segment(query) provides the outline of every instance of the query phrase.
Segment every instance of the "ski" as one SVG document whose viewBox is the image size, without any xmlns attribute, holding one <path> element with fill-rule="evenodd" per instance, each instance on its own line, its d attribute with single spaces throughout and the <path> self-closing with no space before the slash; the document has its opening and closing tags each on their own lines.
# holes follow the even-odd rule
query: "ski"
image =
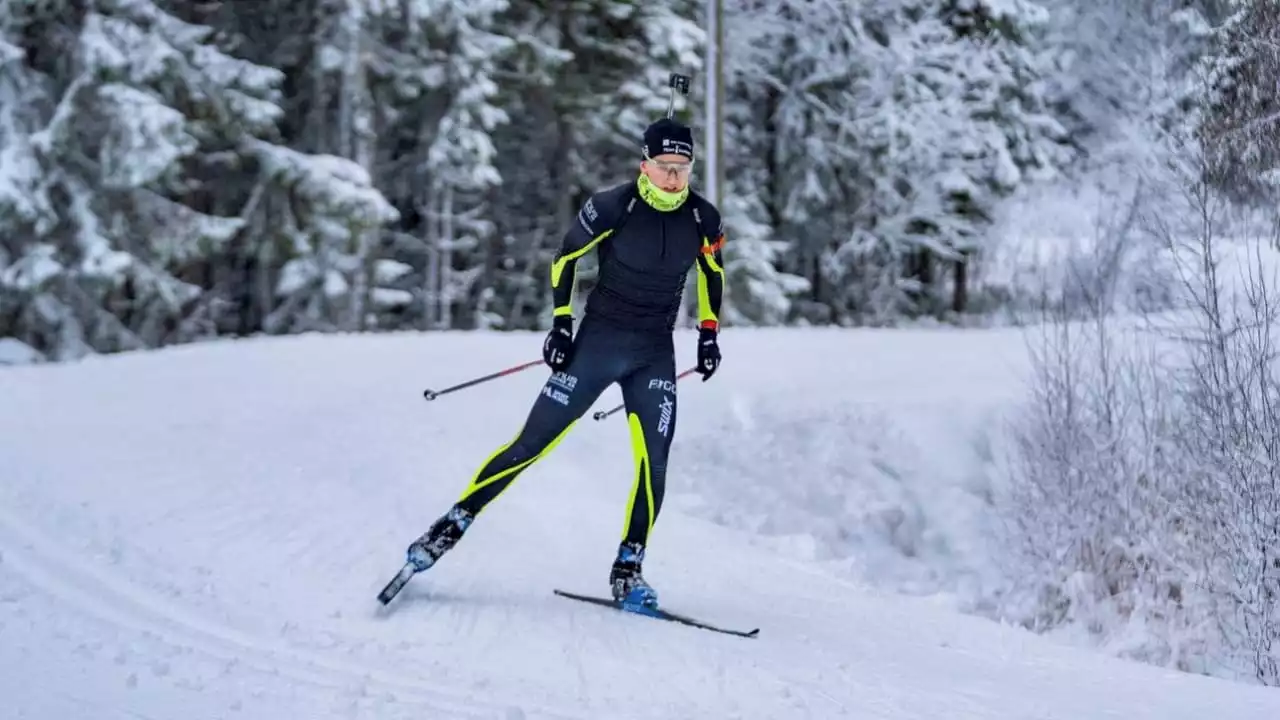
<svg viewBox="0 0 1280 720">
<path fill-rule="evenodd" d="M 721 627 L 684 615 L 658 608 L 629 605 L 610 598 L 580 594 L 559 589 L 554 589 L 554 594 L 567 598 L 661 620 L 669 621 L 700 629 L 742 637 L 753 638 L 758 636 L 759 628 L 746 631 Z"/>
<path fill-rule="evenodd" d="M 416 573 L 414 566 L 410 563 L 406 563 L 398 573 L 384 588 L 378 595 L 378 599 L 381 604 L 385 606 L 398 594 Z"/>
</svg>

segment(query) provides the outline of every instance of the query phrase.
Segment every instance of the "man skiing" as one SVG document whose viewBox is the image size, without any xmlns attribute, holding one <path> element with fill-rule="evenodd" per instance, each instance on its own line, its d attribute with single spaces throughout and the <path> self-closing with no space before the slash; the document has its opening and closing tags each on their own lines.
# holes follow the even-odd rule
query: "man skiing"
<svg viewBox="0 0 1280 720">
<path fill-rule="evenodd" d="M 629 605 L 657 606 L 657 594 L 640 573 L 646 545 L 664 498 L 667 459 L 676 422 L 676 385 L 673 336 L 688 270 L 697 267 L 699 318 L 696 370 L 707 380 L 716 372 L 721 358 L 717 338 L 724 283 L 722 264 L 723 228 L 719 209 L 688 186 L 694 159 L 692 131 L 668 116 L 647 127 L 644 136 L 639 178 L 593 194 L 584 202 L 549 271 L 554 303 L 553 327 L 543 343 L 543 358 L 553 372 L 539 394 L 519 434 L 482 464 L 459 500 L 407 549 L 407 561 L 417 573 L 429 568 L 460 539 L 475 517 L 533 463 L 546 455 L 611 384 L 620 384 L 633 444 L 636 477 L 624 521 L 623 536 L 609 578 L 614 598 Z M 599 261 L 599 281 L 589 296 L 576 338 L 571 303 L 578 260 L 594 248 Z"/>
</svg>

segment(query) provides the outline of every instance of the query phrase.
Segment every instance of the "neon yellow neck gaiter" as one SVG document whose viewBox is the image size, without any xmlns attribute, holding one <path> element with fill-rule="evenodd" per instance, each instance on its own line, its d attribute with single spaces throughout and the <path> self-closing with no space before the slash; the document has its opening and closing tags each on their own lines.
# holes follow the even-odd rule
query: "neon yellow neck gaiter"
<svg viewBox="0 0 1280 720">
<path fill-rule="evenodd" d="M 687 183 L 681 191 L 674 193 L 665 191 L 653 184 L 646 175 L 640 174 L 638 181 L 638 186 L 641 197 L 650 205 L 659 211 L 668 212 L 679 208 L 687 198 L 689 193 L 689 187 Z"/>
</svg>

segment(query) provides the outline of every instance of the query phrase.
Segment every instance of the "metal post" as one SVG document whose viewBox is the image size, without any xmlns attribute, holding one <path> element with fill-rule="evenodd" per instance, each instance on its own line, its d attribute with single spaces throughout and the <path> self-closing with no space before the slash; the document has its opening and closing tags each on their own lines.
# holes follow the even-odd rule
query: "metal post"
<svg viewBox="0 0 1280 720">
<path fill-rule="evenodd" d="M 723 83 L 723 0 L 705 0 L 705 22 L 707 38 L 705 49 L 704 66 L 705 85 L 704 134 L 705 152 L 700 155 L 698 175 L 705 178 L 705 194 L 723 214 L 724 176 L 722 159 L 723 135 L 723 114 L 722 110 L 724 98 Z M 692 325 L 696 325 L 697 319 L 695 280 L 691 275 L 686 287 L 686 312 Z"/>
<path fill-rule="evenodd" d="M 723 0 L 706 0 L 706 15 L 707 39 L 705 64 L 706 90 L 706 117 L 707 167 L 706 171 L 707 185 L 707 194 L 718 207 L 722 207 L 723 195 L 723 165 L 722 161 L 723 127 Z"/>
</svg>

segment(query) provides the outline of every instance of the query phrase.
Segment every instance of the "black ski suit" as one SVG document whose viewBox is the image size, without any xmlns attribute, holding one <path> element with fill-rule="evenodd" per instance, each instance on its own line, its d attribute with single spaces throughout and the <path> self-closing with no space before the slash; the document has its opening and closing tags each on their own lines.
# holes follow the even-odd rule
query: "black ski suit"
<svg viewBox="0 0 1280 720">
<path fill-rule="evenodd" d="M 588 299 L 568 367 L 551 375 L 541 390 L 520 432 L 482 465 L 457 505 L 476 515 L 504 491 L 522 471 L 547 454 L 612 383 L 620 384 L 635 457 L 635 479 L 623 532 L 623 541 L 645 545 L 663 501 L 667 460 L 676 422 L 676 376 L 672 334 L 682 303 L 684 284 L 691 266 L 698 269 L 699 317 L 702 328 L 717 329 L 724 284 L 721 256 L 723 237 L 721 217 L 714 205 L 691 190 L 685 202 L 674 211 L 662 212 L 644 202 L 633 181 L 596 193 L 583 204 L 550 270 L 556 317 L 570 317 L 576 261 L 593 248 L 598 252 L 599 278 Z"/>
</svg>

